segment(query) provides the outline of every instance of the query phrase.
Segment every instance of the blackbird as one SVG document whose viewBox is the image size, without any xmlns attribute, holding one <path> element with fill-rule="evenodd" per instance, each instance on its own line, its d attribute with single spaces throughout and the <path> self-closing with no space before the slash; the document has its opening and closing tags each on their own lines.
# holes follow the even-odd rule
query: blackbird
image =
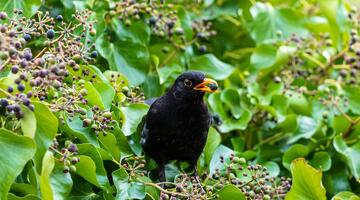
<svg viewBox="0 0 360 200">
<path fill-rule="evenodd" d="M 177 78 L 174 84 L 171 88 L 165 95 L 160 97 L 153 102 L 146 116 L 144 125 L 142 130 L 140 142 L 146 155 L 155 160 L 159 168 L 159 182 L 165 182 L 165 173 L 164 168 L 167 163 L 171 160 L 185 161 L 189 163 L 194 172 L 195 177 L 197 178 L 197 161 L 205 145 L 210 124 L 210 115 L 207 106 L 203 100 L 205 92 L 213 92 L 217 90 L 217 84 L 214 80 L 206 78 L 203 72 L 198 72 L 190 71 L 182 74 Z"/>
</svg>

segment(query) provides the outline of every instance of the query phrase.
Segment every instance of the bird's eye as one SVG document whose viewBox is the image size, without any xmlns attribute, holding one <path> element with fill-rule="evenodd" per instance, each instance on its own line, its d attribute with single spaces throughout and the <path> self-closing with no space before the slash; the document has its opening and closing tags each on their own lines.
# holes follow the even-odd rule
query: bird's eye
<svg viewBox="0 0 360 200">
<path fill-rule="evenodd" d="M 184 81 L 184 85 L 187 87 L 191 87 L 192 86 L 192 82 L 188 79 L 185 79 Z"/>
</svg>

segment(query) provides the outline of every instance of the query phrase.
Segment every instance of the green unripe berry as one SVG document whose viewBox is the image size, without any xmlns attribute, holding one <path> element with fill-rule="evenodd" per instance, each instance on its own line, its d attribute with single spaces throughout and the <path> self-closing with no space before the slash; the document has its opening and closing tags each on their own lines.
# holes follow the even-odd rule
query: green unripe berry
<svg viewBox="0 0 360 200">
<path fill-rule="evenodd" d="M 75 171 L 76 173 L 76 167 L 73 165 L 71 165 L 70 168 L 70 172 L 74 173 Z"/>
<path fill-rule="evenodd" d="M 243 158 L 239 158 L 239 162 L 237 163 L 241 164 L 245 164 L 246 163 L 246 159 L 242 157 Z"/>
<path fill-rule="evenodd" d="M 112 113 L 108 111 L 104 113 L 103 112 L 103 117 L 107 118 L 108 119 L 112 117 Z"/>
<path fill-rule="evenodd" d="M 80 94 L 84 96 L 86 96 L 88 93 L 87 89 L 84 88 L 80 90 Z"/>
</svg>

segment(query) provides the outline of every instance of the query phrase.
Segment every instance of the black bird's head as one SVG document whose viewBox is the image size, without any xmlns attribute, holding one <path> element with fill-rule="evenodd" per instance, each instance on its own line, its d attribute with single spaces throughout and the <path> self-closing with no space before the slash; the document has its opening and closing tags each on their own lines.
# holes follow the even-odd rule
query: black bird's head
<svg viewBox="0 0 360 200">
<path fill-rule="evenodd" d="M 203 97 L 206 92 L 215 92 L 218 88 L 217 82 L 214 80 L 207 78 L 205 78 L 205 74 L 201 72 L 193 71 L 189 71 L 181 74 L 176 80 L 171 90 L 169 91 L 177 98 L 179 98 L 190 101 L 200 99 Z"/>
</svg>

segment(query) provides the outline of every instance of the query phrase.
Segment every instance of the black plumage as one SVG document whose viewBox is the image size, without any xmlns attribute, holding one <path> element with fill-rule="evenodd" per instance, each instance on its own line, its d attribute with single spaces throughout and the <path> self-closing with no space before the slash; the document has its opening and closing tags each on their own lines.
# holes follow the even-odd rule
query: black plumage
<svg viewBox="0 0 360 200">
<path fill-rule="evenodd" d="M 178 77 L 169 91 L 163 96 L 155 100 L 151 106 L 146 117 L 141 137 L 141 143 L 145 154 L 155 160 L 159 167 L 159 178 L 160 182 L 165 181 L 165 177 L 164 166 L 171 160 L 187 161 L 194 170 L 195 175 L 197 175 L 196 167 L 197 161 L 205 145 L 210 124 L 210 117 L 207 106 L 203 100 L 204 92 L 212 92 L 217 89 L 217 85 L 215 81 L 205 78 L 204 74 L 200 72 L 185 72 Z"/>
</svg>

